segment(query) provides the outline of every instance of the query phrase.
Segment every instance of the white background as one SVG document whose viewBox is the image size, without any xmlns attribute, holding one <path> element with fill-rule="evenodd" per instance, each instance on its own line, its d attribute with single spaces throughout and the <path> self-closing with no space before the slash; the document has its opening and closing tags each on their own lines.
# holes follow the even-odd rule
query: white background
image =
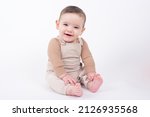
<svg viewBox="0 0 150 117">
<path fill-rule="evenodd" d="M 150 27 L 150 0 L 76 0 L 67 0 L 63 1 L 57 0 L 4 0 L 0 2 L 0 99 L 150 99 Z M 95 94 L 93 94 L 84 89 L 84 95 L 79 98 L 60 95 L 55 93 L 49 89 L 44 77 L 45 77 L 47 61 L 47 48 L 49 40 L 53 37 L 57 36 L 58 33 L 55 27 L 55 22 L 58 17 L 61 10 L 68 5 L 76 5 L 84 10 L 87 16 L 86 29 L 82 36 L 88 43 L 96 64 L 97 72 L 101 73 L 104 79 L 104 83 L 99 91 Z"/>
</svg>

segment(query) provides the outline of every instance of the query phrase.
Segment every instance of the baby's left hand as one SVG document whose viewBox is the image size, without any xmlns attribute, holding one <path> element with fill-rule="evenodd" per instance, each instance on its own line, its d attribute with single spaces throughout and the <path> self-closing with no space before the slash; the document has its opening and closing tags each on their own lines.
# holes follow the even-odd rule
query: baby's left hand
<svg viewBox="0 0 150 117">
<path fill-rule="evenodd" d="M 94 72 L 89 73 L 87 75 L 89 80 L 93 80 L 96 75 L 96 73 Z"/>
</svg>

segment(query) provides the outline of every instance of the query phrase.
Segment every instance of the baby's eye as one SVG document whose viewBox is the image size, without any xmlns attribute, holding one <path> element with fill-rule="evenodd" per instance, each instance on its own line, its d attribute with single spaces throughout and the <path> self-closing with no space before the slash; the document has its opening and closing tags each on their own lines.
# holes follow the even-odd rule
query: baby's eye
<svg viewBox="0 0 150 117">
<path fill-rule="evenodd" d="M 63 24 L 64 26 L 68 26 L 68 24 Z"/>
<path fill-rule="evenodd" d="M 75 26 L 75 27 L 73 28 L 78 29 L 80 28 Z"/>
</svg>

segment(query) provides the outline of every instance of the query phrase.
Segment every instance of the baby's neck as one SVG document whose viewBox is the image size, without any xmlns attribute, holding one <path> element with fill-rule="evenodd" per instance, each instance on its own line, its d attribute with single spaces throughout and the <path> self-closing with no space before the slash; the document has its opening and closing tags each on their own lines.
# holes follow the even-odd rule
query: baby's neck
<svg viewBox="0 0 150 117">
<path fill-rule="evenodd" d="M 79 43 L 79 39 L 78 38 L 72 41 L 66 41 L 62 38 L 58 36 L 57 37 L 58 39 L 66 43 Z"/>
</svg>

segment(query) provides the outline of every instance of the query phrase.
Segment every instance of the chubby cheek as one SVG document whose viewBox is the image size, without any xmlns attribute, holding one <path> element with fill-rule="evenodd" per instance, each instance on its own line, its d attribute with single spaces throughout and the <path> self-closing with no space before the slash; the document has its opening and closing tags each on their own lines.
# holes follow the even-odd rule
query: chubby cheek
<svg viewBox="0 0 150 117">
<path fill-rule="evenodd" d="M 65 31 L 65 29 L 61 28 L 57 29 L 59 30 L 59 33 L 63 34 Z"/>
<path fill-rule="evenodd" d="M 77 35 L 79 36 L 82 35 L 83 31 L 84 33 L 84 29 L 80 29 L 82 30 L 77 31 Z"/>
<path fill-rule="evenodd" d="M 80 32 L 76 32 L 76 36 L 80 36 L 82 33 Z"/>
</svg>

